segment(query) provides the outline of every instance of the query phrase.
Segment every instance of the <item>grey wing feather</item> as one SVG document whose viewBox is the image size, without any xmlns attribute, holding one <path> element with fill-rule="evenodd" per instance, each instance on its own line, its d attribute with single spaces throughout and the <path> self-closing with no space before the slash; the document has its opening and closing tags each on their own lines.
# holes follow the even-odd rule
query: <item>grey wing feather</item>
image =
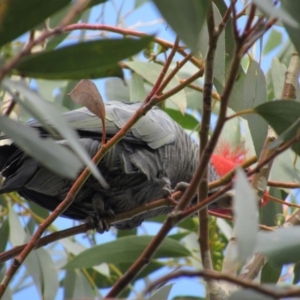
<svg viewBox="0 0 300 300">
<path fill-rule="evenodd" d="M 147 143 L 152 149 L 157 149 L 167 144 L 173 143 L 175 140 L 175 134 L 176 130 L 175 123 L 162 111 L 155 107 L 151 110 L 136 123 L 133 126 L 129 131 L 127 135 Z M 133 103 L 129 105 L 118 101 L 112 101 L 105 103 L 106 111 L 106 131 L 108 135 L 114 135 L 126 124 L 136 110 L 140 107 L 141 103 Z M 96 116 L 86 108 L 81 108 L 69 113 L 64 114 L 65 118 L 74 129 L 83 130 L 91 132 L 102 132 L 102 124 L 98 117 Z M 30 122 L 30 125 L 34 126 L 34 122 Z"/>
</svg>

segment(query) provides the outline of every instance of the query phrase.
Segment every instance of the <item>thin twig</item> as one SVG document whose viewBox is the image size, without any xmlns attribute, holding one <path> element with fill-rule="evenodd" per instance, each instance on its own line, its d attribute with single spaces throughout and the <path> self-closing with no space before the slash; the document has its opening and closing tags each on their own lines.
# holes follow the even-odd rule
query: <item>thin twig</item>
<svg viewBox="0 0 300 300">
<path fill-rule="evenodd" d="M 209 37 L 209 45 L 205 65 L 204 89 L 203 93 L 202 116 L 201 124 L 199 132 L 200 145 L 199 160 L 208 154 L 205 150 L 207 145 L 210 127 L 212 106 L 213 73 L 214 68 L 215 54 L 217 46 L 218 37 L 215 32 L 215 28 L 214 15 L 212 3 L 210 3 L 209 10 L 206 19 Z M 209 216 L 207 206 L 198 212 L 199 227 L 198 232 L 199 251 L 200 251 L 202 265 L 205 270 L 213 270 L 213 266 L 209 238 Z M 208 195 L 208 173 L 206 169 L 198 186 L 198 203 L 200 203 L 206 199 Z M 216 282 L 208 280 L 207 284 L 209 299 L 218 299 L 224 296 L 221 290 Z M 217 290 L 219 294 L 215 294 Z"/>
<path fill-rule="evenodd" d="M 131 210 L 116 214 L 115 218 L 104 218 L 103 220 L 112 225 L 119 223 L 117 222 L 125 221 L 134 217 L 144 212 L 159 208 L 168 206 L 173 208 L 177 203 L 171 199 L 175 200 L 180 198 L 181 192 L 176 192 L 172 194 L 172 198 L 162 199 L 157 200 L 149 203 L 144 204 Z M 65 230 L 55 232 L 48 235 L 40 239 L 35 245 L 34 249 L 37 249 L 61 239 L 68 237 L 73 236 L 77 234 L 84 233 L 94 228 L 93 224 L 86 223 L 86 224 L 79 225 Z M 21 253 L 23 249 L 28 245 L 26 244 L 17 246 L 0 254 L 0 264 L 16 256 Z"/>
<path fill-rule="evenodd" d="M 209 210 L 209 215 L 215 217 L 225 219 L 230 221 L 234 221 L 234 217 L 231 215 L 223 214 L 212 211 Z M 274 229 L 270 227 L 265 225 L 259 224 L 260 229 L 267 231 L 274 231 Z"/>
<path fill-rule="evenodd" d="M 246 289 L 250 289 L 259 293 L 270 297 L 274 299 L 278 299 L 299 296 L 300 294 L 300 288 L 294 289 L 293 287 L 292 289 L 284 288 L 282 290 L 278 290 L 273 288 L 269 288 L 259 284 L 248 280 L 242 280 L 239 278 L 218 272 L 205 270 L 201 271 L 190 271 L 180 270 L 182 271 L 175 272 L 164 276 L 155 281 L 149 285 L 144 293 L 145 295 L 151 291 L 156 287 L 166 283 L 171 280 L 183 277 L 193 278 L 198 277 L 209 279 L 226 281 L 233 284 L 237 285 Z"/>
</svg>

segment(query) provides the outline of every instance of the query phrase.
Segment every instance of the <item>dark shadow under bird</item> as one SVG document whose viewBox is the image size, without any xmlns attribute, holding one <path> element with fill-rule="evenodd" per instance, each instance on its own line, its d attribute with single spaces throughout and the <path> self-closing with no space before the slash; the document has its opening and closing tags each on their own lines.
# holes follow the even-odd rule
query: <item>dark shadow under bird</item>
<svg viewBox="0 0 300 300">
<path fill-rule="evenodd" d="M 164 187 L 172 189 L 180 182 L 190 182 L 197 165 L 199 147 L 187 133 L 168 115 L 155 106 L 133 126 L 122 140 L 107 153 L 98 165 L 99 169 L 109 185 L 109 189 L 104 189 L 92 175 L 83 186 L 76 196 L 74 202 L 66 209 L 62 215 L 71 219 L 83 221 L 91 217 L 96 220 L 129 210 L 144 204 L 165 197 Z M 0 193 L 15 191 L 27 200 L 32 201 L 49 210 L 53 211 L 66 196 L 74 181 L 61 177 L 44 167 L 42 163 L 37 161 L 26 154 L 13 143 L 0 147 L 0 168 L 5 179 Z M 83 108 L 68 112 L 63 115 L 69 123 L 78 133 L 81 143 L 92 158 L 101 146 L 102 129 L 101 120 L 86 108 Z M 115 135 L 119 130 L 130 118 L 142 103 L 125 103 L 112 101 L 105 104 L 106 112 L 106 124 L 107 140 Z M 165 207 L 145 212 L 128 220 L 113 225 L 120 229 L 127 229 L 137 227 L 146 219 L 172 211 L 172 207 Z M 41 137 L 50 136 L 35 120 L 26 124 L 37 129 Z M 209 164 L 208 173 L 208 180 L 213 181 L 219 178 L 213 166 Z M 60 139 L 59 143 L 68 147 L 68 142 Z"/>
</svg>

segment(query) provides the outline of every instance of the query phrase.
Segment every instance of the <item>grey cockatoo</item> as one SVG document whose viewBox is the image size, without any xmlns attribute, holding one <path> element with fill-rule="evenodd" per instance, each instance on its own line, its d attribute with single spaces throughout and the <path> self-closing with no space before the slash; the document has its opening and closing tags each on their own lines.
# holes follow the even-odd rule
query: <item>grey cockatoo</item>
<svg viewBox="0 0 300 300">
<path fill-rule="evenodd" d="M 62 215 L 75 220 L 85 220 L 88 216 L 98 221 L 103 217 L 132 209 L 144 203 L 151 202 L 164 196 L 164 187 L 173 188 L 180 182 L 190 182 L 197 165 L 199 147 L 185 131 L 171 118 L 164 112 L 155 106 L 133 126 L 122 140 L 107 153 L 99 164 L 98 167 L 109 185 L 109 189 L 105 189 L 91 176 L 84 185 L 77 195 L 72 205 Z M 16 191 L 24 198 L 52 211 L 65 197 L 73 183 L 72 181 L 61 177 L 44 167 L 41 163 L 30 157 L 13 144 L 0 147 L 0 167 L 5 180 L 0 193 Z M 78 133 L 82 144 L 91 157 L 95 155 L 101 144 L 102 127 L 99 118 L 92 113 L 86 107 L 63 114 L 65 118 Z M 108 139 L 117 133 L 120 128 L 127 122 L 141 104 L 137 103 L 125 103 L 112 101 L 105 104 L 106 112 L 106 130 Z M 146 219 L 171 211 L 170 206 L 143 213 L 128 220 L 117 223 L 114 226 L 120 229 L 128 229 L 138 226 Z M 211 164 L 208 169 L 208 176 L 209 182 L 215 180 L 219 177 Z M 44 137 L 47 134 L 36 121 L 27 123 L 32 127 L 36 127 Z M 59 142 L 67 145 L 66 141 Z"/>
</svg>

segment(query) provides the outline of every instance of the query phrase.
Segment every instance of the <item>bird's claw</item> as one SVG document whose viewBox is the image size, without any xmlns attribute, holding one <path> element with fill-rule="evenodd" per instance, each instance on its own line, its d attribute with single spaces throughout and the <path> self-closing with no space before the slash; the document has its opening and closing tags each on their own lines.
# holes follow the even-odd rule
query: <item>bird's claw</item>
<svg viewBox="0 0 300 300">
<path fill-rule="evenodd" d="M 176 184 L 175 189 L 174 191 L 178 191 L 185 192 L 185 190 L 189 187 L 189 183 L 185 182 L 180 182 Z"/>
</svg>

